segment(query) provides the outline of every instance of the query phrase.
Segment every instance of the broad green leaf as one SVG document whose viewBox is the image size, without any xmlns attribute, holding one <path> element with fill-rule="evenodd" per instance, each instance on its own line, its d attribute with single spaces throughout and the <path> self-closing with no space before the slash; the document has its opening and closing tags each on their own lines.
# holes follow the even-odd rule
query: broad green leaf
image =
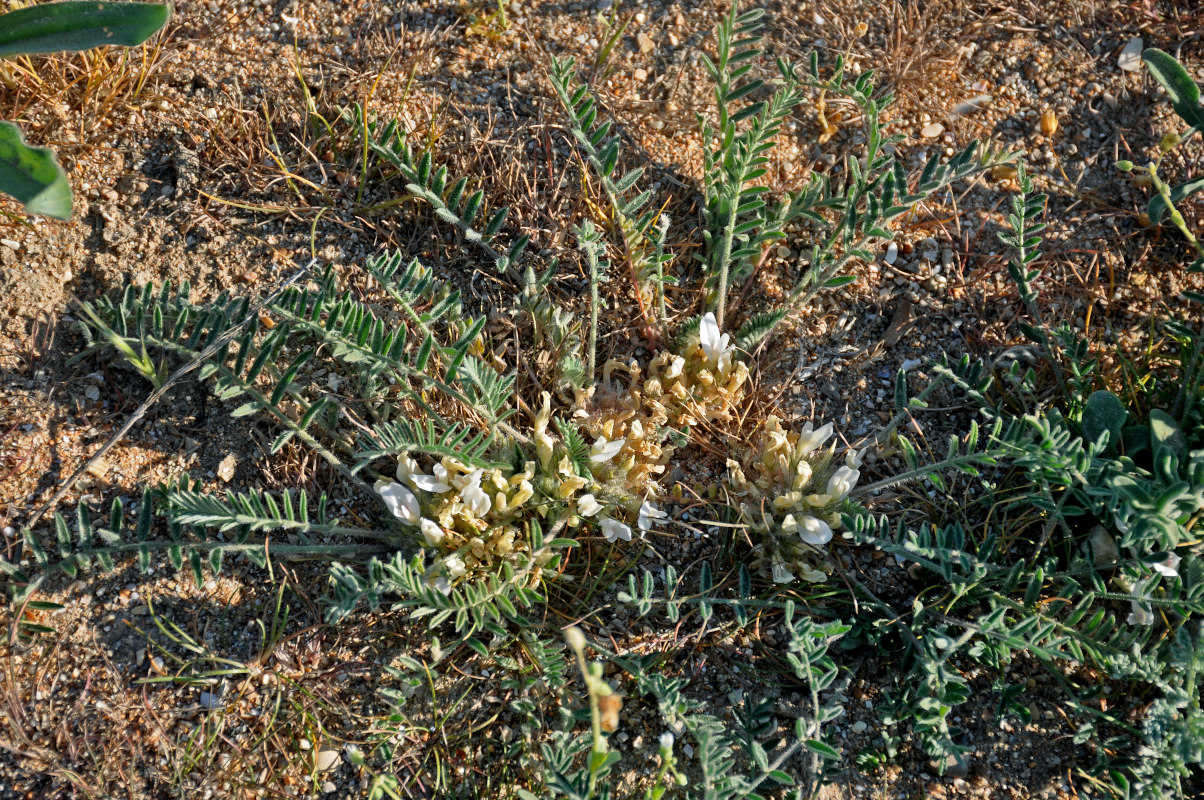
<svg viewBox="0 0 1204 800">
<path fill-rule="evenodd" d="M 44 3 L 15 10 L 0 16 L 0 56 L 63 51 L 85 50 L 104 45 L 134 46 L 140 44 L 164 26 L 171 13 L 171 5 L 164 4 L 100 2 L 93 1 Z"/>
<path fill-rule="evenodd" d="M 46 148 L 28 146 L 24 141 L 19 128 L 12 123 L 0 121 L 0 190 L 13 196 L 24 205 L 27 213 L 43 215 L 64 220 L 70 217 L 72 206 L 70 186 L 52 151 Z"/>
<path fill-rule="evenodd" d="M 1182 65 L 1174 57 L 1163 51 L 1156 48 L 1148 48 L 1143 53 L 1142 58 L 1154 79 L 1165 88 L 1176 112 L 1187 124 L 1204 129 L 1204 110 L 1200 106 L 1200 95 L 1199 88 Z"/>
<path fill-rule="evenodd" d="M 1171 201 L 1176 207 L 1194 194 L 1204 189 L 1204 175 L 1176 186 L 1170 188 Z M 1166 202 L 1160 193 L 1154 193 L 1147 206 L 1147 214 L 1152 224 L 1157 224 L 1168 210 Z"/>
</svg>

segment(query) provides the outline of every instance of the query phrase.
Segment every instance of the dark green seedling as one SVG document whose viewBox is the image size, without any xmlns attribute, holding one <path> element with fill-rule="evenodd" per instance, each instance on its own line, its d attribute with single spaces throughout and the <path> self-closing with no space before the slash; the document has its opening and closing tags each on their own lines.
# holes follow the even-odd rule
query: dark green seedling
<svg viewBox="0 0 1204 800">
<path fill-rule="evenodd" d="M 95 2 L 49 3 L 22 8 L 0 15 L 0 57 L 51 52 L 88 50 L 103 45 L 134 46 L 140 44 L 164 26 L 171 12 L 170 4 Z M 28 213 L 66 219 L 70 217 L 72 200 L 69 184 L 52 151 L 26 144 L 19 128 L 12 123 L 0 121 L 0 191 L 9 194 L 22 203 Z"/>
</svg>

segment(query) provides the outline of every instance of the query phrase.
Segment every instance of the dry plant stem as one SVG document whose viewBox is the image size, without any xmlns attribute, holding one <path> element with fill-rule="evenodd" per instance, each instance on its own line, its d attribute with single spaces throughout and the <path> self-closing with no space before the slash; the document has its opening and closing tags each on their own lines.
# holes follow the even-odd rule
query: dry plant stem
<svg viewBox="0 0 1204 800">
<path fill-rule="evenodd" d="M 214 354 L 223 346 L 230 342 L 246 322 L 233 327 L 203 350 L 196 358 L 180 367 L 144 400 L 118 431 L 68 478 L 60 486 L 51 499 L 36 510 L 24 527 L 26 533 L 31 532 L 32 528 L 50 509 L 55 508 L 78 479 L 120 441 L 145 415 L 164 393 L 177 382 L 202 365 L 205 359 Z M 257 312 L 272 302 L 288 287 L 305 275 L 313 265 L 312 261 L 296 272 L 256 305 L 247 316 L 246 320 L 257 319 Z"/>
</svg>

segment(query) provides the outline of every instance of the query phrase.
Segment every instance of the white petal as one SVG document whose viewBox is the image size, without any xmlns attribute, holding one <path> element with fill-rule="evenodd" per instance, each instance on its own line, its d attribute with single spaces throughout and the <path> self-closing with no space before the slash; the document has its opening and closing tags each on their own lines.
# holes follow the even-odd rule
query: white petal
<svg viewBox="0 0 1204 800">
<path fill-rule="evenodd" d="M 411 479 L 414 474 L 419 472 L 419 467 L 413 458 L 408 455 L 404 454 L 399 458 L 396 473 L 397 480 L 407 484 L 411 484 Z"/>
<path fill-rule="evenodd" d="M 792 582 L 795 578 L 794 574 L 783 564 L 773 564 L 772 571 L 773 582 L 782 584 Z"/>
<path fill-rule="evenodd" d="M 464 561 L 456 555 L 449 555 L 444 560 L 444 565 L 447 571 L 448 575 L 452 578 L 460 577 L 466 573 L 466 566 Z"/>
<path fill-rule="evenodd" d="M 841 466 L 831 477 L 827 485 L 827 493 L 832 497 L 833 501 L 839 501 L 849 494 L 855 486 L 860 476 L 859 471 L 846 466 Z"/>
<path fill-rule="evenodd" d="M 632 532 L 629 526 L 615 520 L 607 518 L 602 518 L 599 523 L 603 535 L 606 540 L 613 543 L 619 539 L 626 541 L 632 540 Z"/>
<path fill-rule="evenodd" d="M 434 493 L 440 493 L 449 491 L 451 487 L 445 480 L 441 480 L 435 475 L 414 474 L 410 476 L 412 485 L 419 489 Z M 446 475 L 446 470 L 437 465 L 436 470 L 443 469 L 444 475 Z"/>
<path fill-rule="evenodd" d="M 714 313 L 708 313 L 703 319 L 699 327 L 700 344 L 709 362 L 713 365 L 718 366 L 723 355 L 728 352 L 729 335 L 721 333 Z"/>
<path fill-rule="evenodd" d="M 829 422 L 817 429 L 813 429 L 812 422 L 806 422 L 800 434 L 797 449 L 798 455 L 808 455 L 824 443 L 832 434 L 834 430 L 833 424 Z"/>
<path fill-rule="evenodd" d="M 592 493 L 587 493 L 578 498 L 577 512 L 584 517 L 590 517 L 602 510 L 603 506 L 598 502 Z"/>
<path fill-rule="evenodd" d="M 817 546 L 825 545 L 833 539 L 833 529 L 825 522 L 817 517 L 805 516 L 798 521 L 798 530 L 800 538 L 806 543 Z"/>
<path fill-rule="evenodd" d="M 418 525 L 421 513 L 418 500 L 412 492 L 400 483 L 392 482 L 380 482 L 377 487 L 377 491 L 382 497 L 389 510 L 395 517 L 413 525 Z"/>
<path fill-rule="evenodd" d="M 667 379 L 672 379 L 678 377 L 682 372 L 684 368 L 685 362 L 684 358 L 680 356 L 674 356 L 666 369 L 664 376 Z"/>
<path fill-rule="evenodd" d="M 441 543 L 445 535 L 443 529 L 434 521 L 423 517 L 420 521 L 420 529 L 427 545 L 432 547 L 437 546 Z"/>
<path fill-rule="evenodd" d="M 1136 601 L 1131 602 L 1132 610 L 1127 619 L 1128 624 L 1133 625 L 1138 625 L 1149 626 L 1154 624 L 1155 620 L 1152 610 L 1144 607 Z"/>
<path fill-rule="evenodd" d="M 492 501 L 487 493 L 481 489 L 480 482 L 484 470 L 478 469 L 469 475 L 466 483 L 460 490 L 461 499 L 472 513 L 479 517 L 483 516 L 489 512 L 492 507 Z"/>
<path fill-rule="evenodd" d="M 603 437 L 599 437 L 591 449 L 591 460 L 596 463 L 604 463 L 611 459 L 621 451 L 626 442 L 625 437 L 621 437 L 615 440 L 609 442 Z"/>
<path fill-rule="evenodd" d="M 1181 560 L 1177 554 L 1171 553 L 1164 561 L 1148 564 L 1153 570 L 1166 577 L 1178 577 L 1177 567 Z"/>
<path fill-rule="evenodd" d="M 638 521 L 638 526 L 641 531 L 646 531 L 650 530 L 655 521 L 660 519 L 664 519 L 668 517 L 667 513 L 658 509 L 649 501 L 644 501 L 639 510 Z"/>
</svg>

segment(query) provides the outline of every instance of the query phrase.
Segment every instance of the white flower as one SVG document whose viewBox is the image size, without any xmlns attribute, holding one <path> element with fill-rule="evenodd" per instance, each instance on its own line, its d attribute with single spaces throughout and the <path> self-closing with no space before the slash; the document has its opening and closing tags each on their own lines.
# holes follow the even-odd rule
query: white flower
<svg viewBox="0 0 1204 800">
<path fill-rule="evenodd" d="M 474 514 L 479 517 L 483 516 L 489 512 L 492 507 L 492 502 L 488 494 L 481 488 L 480 483 L 484 470 L 478 469 L 469 474 L 465 483 L 460 490 L 460 496 L 466 507 Z"/>
<path fill-rule="evenodd" d="M 830 421 L 818 429 L 813 429 L 813 425 L 809 420 L 800 432 L 798 442 L 796 446 L 798 455 L 808 455 L 822 445 L 833 434 L 834 428 Z"/>
<path fill-rule="evenodd" d="M 700 344 L 710 364 L 718 368 L 721 373 L 730 362 L 730 356 L 733 346 L 729 345 L 730 335 L 721 333 L 714 313 L 709 313 L 704 316 L 699 328 Z"/>
<path fill-rule="evenodd" d="M 444 531 L 438 523 L 423 517 L 420 521 L 420 529 L 425 541 L 428 546 L 438 546 L 442 541 L 444 537 Z"/>
<path fill-rule="evenodd" d="M 646 500 L 642 504 L 639 510 L 638 519 L 638 528 L 642 531 L 646 531 L 650 530 L 655 521 L 660 519 L 664 519 L 668 517 L 667 513 L 657 508 L 650 502 Z"/>
<path fill-rule="evenodd" d="M 667 379 L 672 379 L 681 375 L 683 371 L 685 363 L 685 359 L 680 356 L 674 356 L 665 371 L 664 376 Z"/>
<path fill-rule="evenodd" d="M 852 469 L 859 469 L 862 464 L 863 460 L 868 448 L 863 448 L 862 450 L 856 451 L 850 450 L 846 452 L 845 462 L 848 467 Z"/>
<path fill-rule="evenodd" d="M 551 413 L 549 392 L 541 393 L 542 406 L 534 421 L 533 436 L 536 446 L 537 456 L 542 467 L 546 470 L 550 468 L 554 447 L 554 440 L 546 433 Z"/>
<path fill-rule="evenodd" d="M 659 736 L 659 747 L 661 751 L 671 751 L 674 744 L 674 735 L 670 732 L 666 731 Z"/>
<path fill-rule="evenodd" d="M 795 580 L 794 574 L 787 568 L 785 564 L 777 563 L 772 566 L 772 578 L 775 583 L 783 584 L 791 582 Z"/>
<path fill-rule="evenodd" d="M 833 537 L 832 528 L 825 522 L 817 517 L 805 516 L 799 520 L 797 525 L 800 538 L 806 543 L 817 546 L 826 545 Z"/>
<path fill-rule="evenodd" d="M 1127 618 L 1128 624 L 1148 626 L 1153 625 L 1155 620 L 1152 610 L 1135 600 L 1131 602 L 1132 611 Z"/>
<path fill-rule="evenodd" d="M 390 512 L 399 519 L 411 525 L 418 525 L 421 513 L 418 499 L 408 488 L 396 482 L 377 481 L 376 490 L 382 497 Z"/>
<path fill-rule="evenodd" d="M 1139 599 L 1142 595 L 1146 580 L 1139 580 L 1131 587 L 1134 598 L 1131 602 L 1131 612 L 1127 618 L 1128 624 L 1148 626 L 1154 624 L 1155 618 L 1150 606 Z"/>
<path fill-rule="evenodd" d="M 810 463 L 804 460 L 800 460 L 795 470 L 795 476 L 792 485 L 793 489 L 800 490 L 809 483 L 812 477 L 813 473 Z"/>
<path fill-rule="evenodd" d="M 399 459 L 396 474 L 397 480 L 403 483 L 412 485 L 412 476 L 419 472 L 419 468 L 415 460 L 407 454 L 402 454 Z"/>
<path fill-rule="evenodd" d="M 586 517 L 592 516 L 602 510 L 603 506 L 598 502 L 592 493 L 587 493 L 578 498 L 577 511 L 581 516 Z"/>
<path fill-rule="evenodd" d="M 444 560 L 444 565 L 449 577 L 453 579 L 462 576 L 466 574 L 466 564 L 460 557 L 453 554 L 448 556 Z"/>
<path fill-rule="evenodd" d="M 445 576 L 439 576 L 434 579 L 433 587 L 437 590 L 444 594 L 446 596 L 451 594 L 452 586 Z"/>
<path fill-rule="evenodd" d="M 839 501 L 849 494 L 856 484 L 860 476 L 859 471 L 843 465 L 829 479 L 826 493 L 831 496 L 833 502 Z"/>
<path fill-rule="evenodd" d="M 612 543 L 620 539 L 627 541 L 632 540 L 632 532 L 629 526 L 615 520 L 607 518 L 602 518 L 599 523 L 603 536 L 607 541 Z"/>
<path fill-rule="evenodd" d="M 449 491 L 451 487 L 448 481 L 449 475 L 447 468 L 441 464 L 435 464 L 433 468 L 433 475 L 428 475 L 416 473 L 410 475 L 410 481 L 412 485 L 419 489 L 434 493 L 441 493 Z"/>
<path fill-rule="evenodd" d="M 626 442 L 625 437 L 621 437 L 612 441 L 607 441 L 605 437 L 600 436 L 591 449 L 591 460 L 596 463 L 603 463 L 608 461 L 620 452 Z"/>
<path fill-rule="evenodd" d="M 1181 559 L 1176 553 L 1170 553 L 1166 559 L 1161 562 L 1150 563 L 1149 565 L 1153 570 L 1166 577 L 1178 577 L 1177 567 Z"/>
</svg>

